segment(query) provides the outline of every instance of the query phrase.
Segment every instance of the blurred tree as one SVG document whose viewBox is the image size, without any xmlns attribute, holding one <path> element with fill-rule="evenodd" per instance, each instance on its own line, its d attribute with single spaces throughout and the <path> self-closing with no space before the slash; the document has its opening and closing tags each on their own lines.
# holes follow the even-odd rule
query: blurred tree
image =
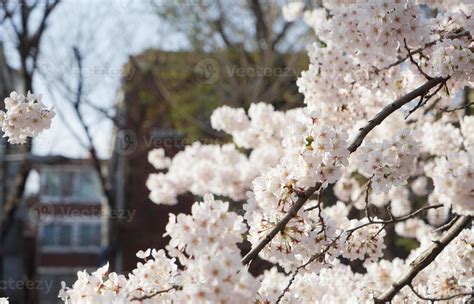
<svg viewBox="0 0 474 304">
<path fill-rule="evenodd" d="M 299 22 L 286 22 L 281 15 L 283 1 L 243 0 L 236 1 L 224 0 L 207 1 L 178 2 L 174 4 L 166 3 L 159 3 L 155 5 L 156 14 L 164 24 L 164 29 L 168 30 L 167 26 L 184 37 L 193 56 L 200 58 L 194 69 L 194 74 L 201 83 L 210 86 L 215 93 L 216 99 L 207 101 L 196 100 L 198 105 L 186 107 L 174 107 L 179 110 L 178 116 L 186 116 L 199 119 L 201 126 L 209 124 L 208 117 L 217 104 L 226 104 L 231 106 L 247 108 L 252 102 L 261 101 L 272 103 L 277 109 L 285 109 L 301 105 L 303 96 L 298 91 L 295 82 L 300 72 L 307 67 L 307 56 L 304 49 L 311 35 L 307 27 Z M 177 104 L 189 93 L 199 99 L 200 88 L 194 87 L 195 91 L 187 91 L 168 96 Z M 196 131 L 185 130 L 192 133 Z"/>
<path fill-rule="evenodd" d="M 2 33 L 7 36 L 2 38 L 13 43 L 19 63 L 19 68 L 22 82 L 21 87 L 24 93 L 30 91 L 34 92 L 33 82 L 35 74 L 38 68 L 37 64 L 40 53 L 43 38 L 51 15 L 61 1 L 61 0 L 41 0 L 32 1 L 22 0 L 16 1 L 0 0 L 0 25 L 2 28 Z M 15 169 L 16 173 L 11 187 L 8 191 L 7 198 L 2 207 L 1 228 L 1 235 L 0 242 L 3 242 L 11 229 L 14 221 L 14 216 L 25 189 L 26 180 L 30 171 L 31 165 L 29 161 L 32 146 L 30 141 L 13 152 L 23 154 L 23 158 Z M 27 280 L 34 281 L 35 271 L 35 256 L 34 252 L 24 252 L 25 268 L 25 273 Z M 29 289 L 25 291 L 25 300 L 27 303 L 34 301 L 35 291 Z M 0 278 L 2 273 L 3 258 L 0 251 Z M 7 163 L 3 162 L 2 166 L 5 171 Z M 12 152 L 10 147 L 7 146 L 8 153 Z M 27 243 L 25 246 L 32 245 Z"/>
</svg>

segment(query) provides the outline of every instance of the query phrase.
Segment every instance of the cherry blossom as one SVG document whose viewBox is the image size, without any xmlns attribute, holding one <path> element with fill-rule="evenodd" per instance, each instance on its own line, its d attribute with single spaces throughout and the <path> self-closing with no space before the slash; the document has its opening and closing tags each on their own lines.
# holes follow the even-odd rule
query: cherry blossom
<svg viewBox="0 0 474 304">
<path fill-rule="evenodd" d="M 0 122 L 2 125 L 2 130 L 10 143 L 17 144 L 25 143 L 28 137 L 35 137 L 44 130 L 50 127 L 52 118 L 55 116 L 55 112 L 51 109 L 47 109 L 41 101 L 42 97 L 41 95 L 37 95 L 29 93 L 25 96 L 12 91 L 9 97 L 5 98 L 5 106 L 6 112 L 0 111 Z"/>
</svg>

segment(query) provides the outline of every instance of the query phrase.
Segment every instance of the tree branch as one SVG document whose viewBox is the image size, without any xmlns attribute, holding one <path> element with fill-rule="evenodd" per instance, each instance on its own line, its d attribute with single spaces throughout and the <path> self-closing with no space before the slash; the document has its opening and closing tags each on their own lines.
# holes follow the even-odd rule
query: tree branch
<svg viewBox="0 0 474 304">
<path fill-rule="evenodd" d="M 362 228 L 367 226 L 376 224 L 383 225 L 382 229 L 387 225 L 407 220 L 416 216 L 420 213 L 426 210 L 431 209 L 439 208 L 444 205 L 440 204 L 423 207 L 411 213 L 401 217 L 395 218 L 391 216 L 390 220 L 382 221 L 373 221 L 359 225 L 359 226 L 346 230 L 348 237 L 355 231 Z M 291 278 L 283 291 L 280 295 L 276 303 L 278 303 L 283 297 L 286 292 L 288 292 L 295 278 L 299 271 L 318 259 L 329 250 L 342 235 L 344 231 L 341 231 L 338 236 L 335 237 L 329 245 L 327 245 L 323 251 L 319 253 L 314 255 L 305 263 L 296 268 L 296 270 L 292 273 Z"/>
<path fill-rule="evenodd" d="M 440 239 L 436 241 L 426 250 L 422 253 L 410 264 L 410 268 L 397 280 L 393 283 L 391 287 L 380 296 L 374 299 L 375 304 L 390 302 L 393 298 L 401 289 L 410 284 L 417 274 L 429 265 L 456 236 L 468 225 L 472 218 L 469 216 L 461 216 L 454 224 Z"/>
<path fill-rule="evenodd" d="M 309 188 L 300 194 L 295 204 L 291 207 L 287 213 L 282 219 L 265 237 L 262 241 L 245 256 L 242 260 L 242 264 L 247 264 L 257 257 L 259 253 L 279 232 L 283 230 L 286 225 L 292 218 L 296 216 L 299 210 L 303 205 L 311 196 L 315 192 L 321 187 L 320 182 L 314 186 Z"/>
<path fill-rule="evenodd" d="M 351 152 L 353 152 L 362 144 L 363 140 L 371 130 L 384 121 L 387 117 L 400 108 L 414 99 L 420 96 L 425 95 L 434 87 L 447 81 L 447 78 L 438 77 L 430 80 L 421 86 L 407 94 L 401 97 L 390 104 L 383 109 L 373 118 L 369 121 L 367 125 L 359 130 L 360 131 L 358 135 L 351 144 L 348 149 Z"/>
<path fill-rule="evenodd" d="M 445 301 L 453 299 L 458 297 L 462 297 L 469 296 L 469 295 L 474 296 L 474 293 L 461 293 L 450 296 L 444 297 L 435 298 L 427 297 L 422 295 L 418 292 L 416 290 L 413 286 L 412 284 L 408 284 L 408 285 L 414 294 L 419 298 L 423 300 L 434 302 L 435 301 Z"/>
<path fill-rule="evenodd" d="M 427 48 L 434 46 L 437 42 L 441 42 L 445 39 L 457 39 L 465 37 L 469 37 L 471 36 L 470 32 L 466 31 L 460 33 L 449 35 L 445 37 L 441 37 L 441 38 L 430 42 L 425 44 L 424 46 L 411 52 L 411 55 L 419 54 L 420 53 Z M 379 69 L 375 68 L 376 72 L 381 72 L 379 71 L 387 70 L 404 62 L 411 56 L 407 55 L 403 57 L 387 66 L 383 68 Z"/>
<path fill-rule="evenodd" d="M 139 302 L 146 300 L 151 299 L 161 294 L 169 292 L 173 290 L 181 288 L 178 286 L 172 286 L 172 287 L 165 289 L 157 291 L 149 295 L 144 296 L 140 297 L 135 297 L 129 300 L 132 301 L 141 301 Z"/>
</svg>

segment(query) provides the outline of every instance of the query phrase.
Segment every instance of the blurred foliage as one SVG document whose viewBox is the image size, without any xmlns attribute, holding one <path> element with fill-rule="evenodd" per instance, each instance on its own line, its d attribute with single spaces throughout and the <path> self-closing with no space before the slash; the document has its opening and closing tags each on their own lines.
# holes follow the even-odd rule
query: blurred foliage
<svg viewBox="0 0 474 304">
<path fill-rule="evenodd" d="M 233 106 L 240 106 L 230 102 L 227 90 L 229 79 L 222 74 L 229 74 L 229 69 L 220 61 L 213 58 L 221 58 L 220 55 L 210 54 L 201 55 L 193 52 L 166 52 L 158 50 L 149 50 L 131 58 L 125 69 L 125 74 L 130 76 L 124 79 L 123 89 L 129 103 L 139 103 L 140 107 L 134 107 L 132 118 L 144 129 L 158 125 L 165 128 L 170 128 L 185 132 L 189 142 L 199 139 L 220 139 L 225 141 L 228 137 L 211 129 L 209 118 L 212 112 L 216 107 L 226 104 Z M 296 73 L 287 76 L 292 78 L 288 87 L 283 87 L 275 100 L 264 100 L 273 104 L 278 109 L 291 108 L 302 104 L 302 95 L 297 91 L 295 74 L 298 74 L 308 66 L 308 60 L 306 54 L 300 53 L 297 58 L 295 69 Z M 219 74 L 214 81 L 210 82 L 202 78 L 197 72 L 202 62 L 207 60 L 218 65 Z M 245 75 L 241 90 L 246 90 L 246 83 L 256 82 L 261 76 L 260 81 L 264 81 L 269 87 L 278 75 L 258 75 L 253 76 Z M 233 60 L 233 51 L 220 50 L 220 52 L 227 52 L 226 58 Z M 284 62 L 279 61 L 274 64 L 275 68 L 285 69 Z M 240 105 L 247 109 L 250 103 L 261 100 L 249 100 Z M 234 68 L 238 68 L 239 64 L 235 58 Z M 238 81 L 243 81 L 238 77 L 233 77 Z"/>
<path fill-rule="evenodd" d="M 397 235 L 395 238 L 395 245 L 402 248 L 408 252 L 415 249 L 419 247 L 420 244 L 419 243 L 416 239 L 407 238 L 403 237 Z"/>
</svg>

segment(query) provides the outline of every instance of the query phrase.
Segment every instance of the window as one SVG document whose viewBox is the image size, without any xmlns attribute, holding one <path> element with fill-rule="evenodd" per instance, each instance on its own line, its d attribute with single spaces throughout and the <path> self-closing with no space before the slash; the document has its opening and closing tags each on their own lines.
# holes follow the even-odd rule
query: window
<svg viewBox="0 0 474 304">
<path fill-rule="evenodd" d="M 67 247 L 72 245 L 72 225 L 63 223 L 56 226 L 59 231 L 58 234 L 58 245 L 61 246 Z"/>
<path fill-rule="evenodd" d="M 51 223 L 41 226 L 39 231 L 40 235 L 39 237 L 42 251 L 47 252 L 85 251 L 90 252 L 96 252 L 100 251 L 101 243 L 101 227 L 100 218 L 79 218 L 68 218 L 56 219 Z"/>
<path fill-rule="evenodd" d="M 89 224 L 83 223 L 85 224 L 80 224 L 79 229 L 79 245 L 82 246 L 100 246 L 101 240 L 101 229 L 100 224 Z"/>
<path fill-rule="evenodd" d="M 44 246 L 54 246 L 55 244 L 55 229 L 54 225 L 50 224 L 49 224 L 42 227 L 41 240 L 41 245 Z"/>
<path fill-rule="evenodd" d="M 61 178 L 59 172 L 49 172 L 43 176 L 44 181 L 43 184 L 43 193 L 41 194 L 48 196 L 59 196 L 60 194 L 60 190 L 61 186 L 60 184 Z"/>
<path fill-rule="evenodd" d="M 100 197 L 100 187 L 98 178 L 94 172 L 82 171 L 84 172 L 77 172 L 76 178 L 78 179 L 76 187 L 74 189 L 74 196 L 84 198 L 82 199 L 93 201 Z"/>
<path fill-rule="evenodd" d="M 100 203 L 101 199 L 101 193 L 100 182 L 96 173 L 92 168 L 80 166 L 46 166 L 41 169 L 40 180 L 41 178 L 41 200 L 44 202 L 77 202 Z"/>
</svg>

